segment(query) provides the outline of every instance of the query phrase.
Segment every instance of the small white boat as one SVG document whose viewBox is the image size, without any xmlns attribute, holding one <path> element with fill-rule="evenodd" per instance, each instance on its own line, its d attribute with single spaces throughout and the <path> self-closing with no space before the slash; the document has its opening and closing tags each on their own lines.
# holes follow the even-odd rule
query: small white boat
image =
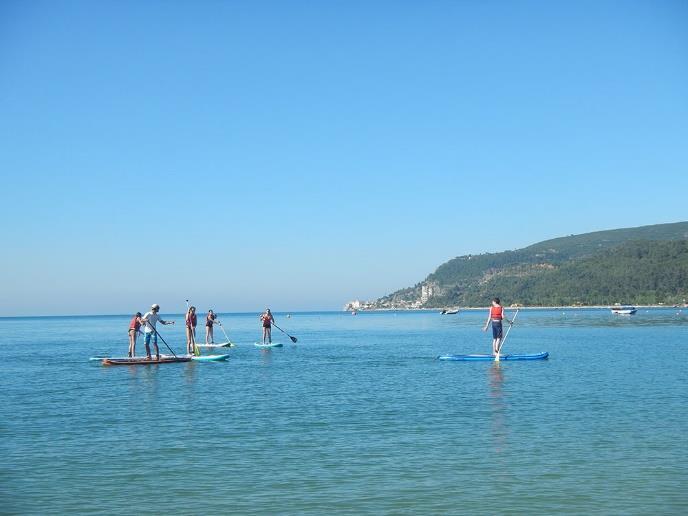
<svg viewBox="0 0 688 516">
<path fill-rule="evenodd" d="M 618 315 L 632 315 L 636 313 L 637 312 L 637 308 L 630 306 L 620 306 L 616 307 L 612 307 L 611 310 L 612 313 Z"/>
<path fill-rule="evenodd" d="M 446 309 L 441 311 L 441 314 L 444 315 L 451 315 L 460 313 L 458 308 L 456 309 Z"/>
</svg>

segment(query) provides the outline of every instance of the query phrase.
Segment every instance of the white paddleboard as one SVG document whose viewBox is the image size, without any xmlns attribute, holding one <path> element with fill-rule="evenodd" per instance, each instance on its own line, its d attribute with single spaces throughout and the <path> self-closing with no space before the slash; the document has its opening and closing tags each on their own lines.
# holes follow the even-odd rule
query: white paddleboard
<svg viewBox="0 0 688 516">
<path fill-rule="evenodd" d="M 268 348 L 281 347 L 284 345 L 281 343 L 275 343 L 277 342 L 269 343 L 264 343 L 266 344 L 255 342 L 257 343 L 254 343 L 255 346 L 261 348 Z"/>
<path fill-rule="evenodd" d="M 213 355 L 208 355 L 192 356 L 192 360 L 197 361 L 223 361 L 227 360 L 230 356 L 229 354 L 215 354 Z"/>
<path fill-rule="evenodd" d="M 236 344 L 229 342 L 225 342 L 223 343 L 216 343 L 210 344 L 200 343 L 196 343 L 196 346 L 200 348 L 225 348 L 236 347 Z"/>
</svg>

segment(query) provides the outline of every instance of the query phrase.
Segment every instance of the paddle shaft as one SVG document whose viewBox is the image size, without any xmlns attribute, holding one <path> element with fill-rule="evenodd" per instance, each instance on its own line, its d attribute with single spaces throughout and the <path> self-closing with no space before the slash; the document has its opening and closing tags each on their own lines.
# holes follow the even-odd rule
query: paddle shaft
<svg viewBox="0 0 688 516">
<path fill-rule="evenodd" d="M 283 330 L 273 322 L 272 324 L 291 339 L 293 343 L 297 342 L 297 338 L 290 335 L 285 331 Z"/>
<path fill-rule="evenodd" d="M 501 342 L 497 351 L 497 354 L 499 354 L 507 338 L 515 320 L 518 314 L 519 310 L 517 308 L 517 310 L 505 335 Z"/>
<path fill-rule="evenodd" d="M 153 330 L 156 335 L 158 336 L 175 358 L 179 358 L 177 356 L 164 339 L 159 333 L 155 327 L 147 321 L 146 320 L 146 324 L 150 326 Z"/>
<path fill-rule="evenodd" d="M 222 330 L 222 331 L 224 335 L 227 340 L 227 342 L 229 342 L 231 343 L 229 338 L 222 324 L 218 322 L 219 325 Z"/>
</svg>

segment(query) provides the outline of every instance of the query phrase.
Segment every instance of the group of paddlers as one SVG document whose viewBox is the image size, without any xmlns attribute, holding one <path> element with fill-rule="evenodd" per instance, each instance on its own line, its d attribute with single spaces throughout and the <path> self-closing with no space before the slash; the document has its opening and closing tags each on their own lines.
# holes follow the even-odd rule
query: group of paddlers
<svg viewBox="0 0 688 516">
<path fill-rule="evenodd" d="M 147 358 L 151 360 L 150 342 L 152 341 L 155 349 L 156 359 L 160 358 L 159 350 L 157 342 L 158 336 L 155 323 L 159 322 L 164 325 L 175 324 L 175 321 L 164 321 L 158 314 L 161 307 L 157 304 L 153 304 L 150 311 L 143 315 L 139 312 L 134 315 L 130 323 L 128 332 L 129 338 L 129 344 L 128 357 L 134 357 L 137 338 L 142 325 Z M 503 338 L 502 320 L 506 320 L 511 326 L 514 320 L 510 321 L 504 316 L 504 310 L 498 298 L 494 298 L 489 313 L 488 317 L 483 329 L 486 331 L 489 325 L 492 325 L 493 340 L 492 344 L 494 356 L 499 354 Z M 193 354 L 196 346 L 196 337 L 197 315 L 195 306 L 189 306 L 186 313 L 185 318 L 187 345 L 187 353 Z M 272 342 L 271 335 L 271 329 L 276 320 L 268 307 L 259 317 L 262 325 L 263 335 L 263 344 Z M 212 309 L 206 313 L 205 329 L 205 341 L 206 345 L 214 344 L 213 328 L 215 324 L 223 326 Z"/>
<path fill-rule="evenodd" d="M 194 347 L 196 343 L 196 331 L 197 321 L 196 306 L 190 306 L 187 311 L 185 317 L 187 345 L 187 352 L 191 354 L 194 352 Z M 221 322 L 217 320 L 217 316 L 211 308 L 206 314 L 205 327 L 205 344 L 207 345 L 216 343 L 214 341 L 213 328 L 215 324 L 222 326 Z"/>
<path fill-rule="evenodd" d="M 135 351 L 138 334 L 143 333 L 147 359 L 151 359 L 151 353 L 150 346 L 151 340 L 155 351 L 156 359 L 160 358 L 158 343 L 158 334 L 156 328 L 157 321 L 164 325 L 175 324 L 175 321 L 166 321 L 160 318 L 159 314 L 160 306 L 157 304 L 153 304 L 150 311 L 143 315 L 138 311 L 132 318 L 128 329 L 129 343 L 128 357 L 135 357 Z M 190 306 L 187 311 L 185 317 L 187 344 L 187 353 L 193 353 L 196 340 L 196 330 L 197 322 L 196 307 Z M 206 344 L 214 344 L 213 326 L 216 324 L 221 324 L 213 310 L 208 310 L 205 326 L 206 330 L 205 340 Z M 143 332 L 140 330 L 143 326 Z"/>
<path fill-rule="evenodd" d="M 146 352 L 146 358 L 151 359 L 150 343 L 153 343 L 156 359 L 159 360 L 160 356 L 158 345 L 158 333 L 156 329 L 157 321 L 164 325 L 175 324 L 175 321 L 166 321 L 160 318 L 159 313 L 160 308 L 159 304 L 153 304 L 150 311 L 143 315 L 138 311 L 131 320 L 128 331 L 129 341 L 128 357 L 135 357 L 136 342 L 139 333 L 143 333 Z M 196 328 L 198 319 L 195 306 L 189 306 L 185 316 L 187 347 L 187 353 L 193 354 L 196 346 Z M 211 308 L 206 314 L 205 323 L 205 345 L 215 344 L 214 339 L 213 328 L 216 323 L 222 327 L 222 323 L 217 318 L 217 316 Z M 269 308 L 259 316 L 262 324 L 263 336 L 263 343 L 267 342 L 271 343 L 271 328 L 275 321 Z M 143 332 L 140 331 L 143 326 Z"/>
</svg>

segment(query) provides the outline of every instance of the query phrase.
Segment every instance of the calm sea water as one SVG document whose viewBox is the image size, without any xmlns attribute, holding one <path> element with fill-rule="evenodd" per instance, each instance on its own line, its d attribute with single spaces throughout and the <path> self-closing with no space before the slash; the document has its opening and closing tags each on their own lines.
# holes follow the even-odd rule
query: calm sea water
<svg viewBox="0 0 688 516">
<path fill-rule="evenodd" d="M 103 367 L 87 358 L 98 354 L 125 355 L 128 316 L 0 319 L 4 354 L 0 367 L 0 512 L 49 514 L 272 513 L 478 514 L 525 513 L 685 514 L 688 509 L 687 368 L 688 313 L 668 310 L 643 310 L 633 317 L 612 316 L 608 311 L 521 311 L 504 352 L 551 352 L 549 361 L 486 363 L 439 362 L 438 354 L 489 352 L 490 336 L 479 329 L 486 314 L 469 312 L 447 317 L 434 313 L 341 313 L 277 314 L 278 324 L 300 339 L 296 345 L 274 333 L 285 348 L 261 351 L 251 344 L 259 338 L 260 326 L 255 315 L 223 314 L 221 318 L 238 346 L 227 363 L 188 363 L 143 367 Z M 180 353 L 184 347 L 181 315 L 176 326 L 160 329 L 164 337 Z"/>
</svg>

